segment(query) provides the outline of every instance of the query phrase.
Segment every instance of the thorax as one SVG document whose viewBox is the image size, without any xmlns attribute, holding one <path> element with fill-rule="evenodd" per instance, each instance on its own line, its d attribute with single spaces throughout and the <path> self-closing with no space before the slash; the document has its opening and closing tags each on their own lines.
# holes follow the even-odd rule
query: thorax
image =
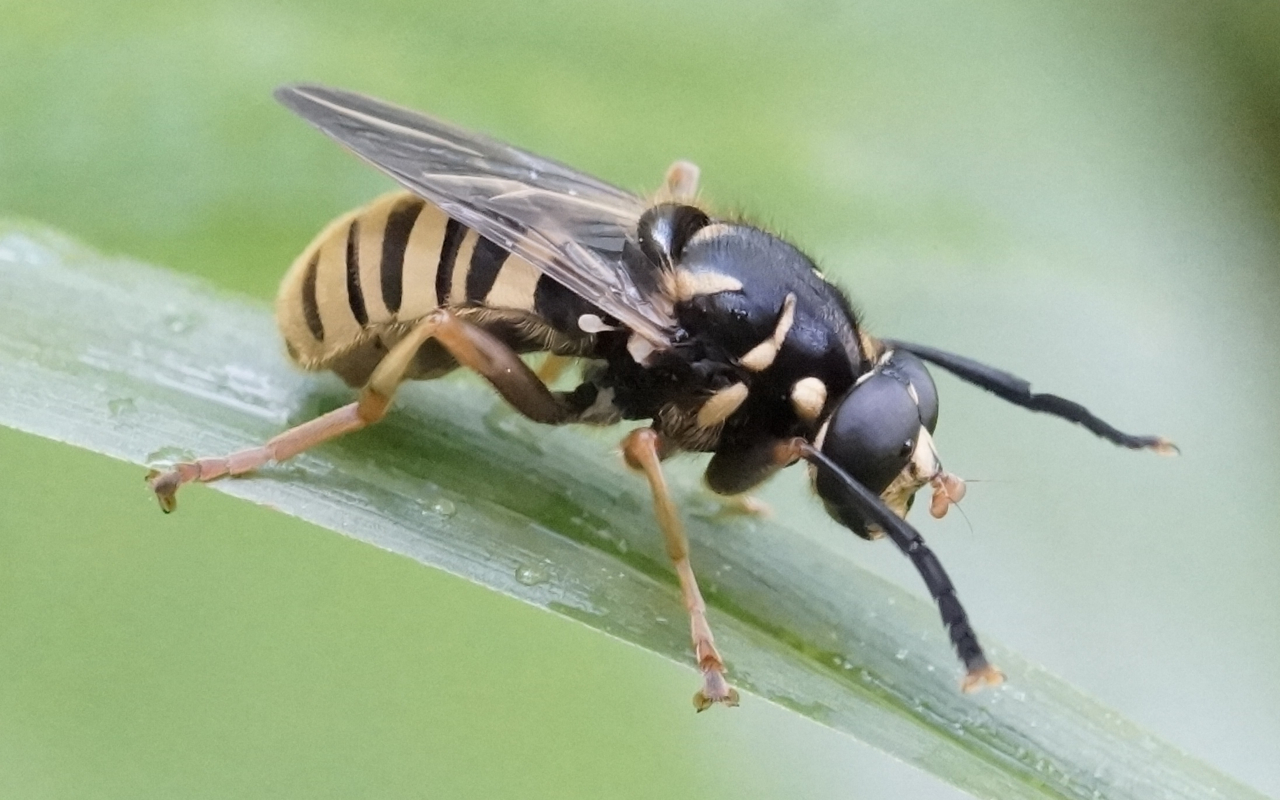
<svg viewBox="0 0 1280 800">
<path fill-rule="evenodd" d="M 830 408 L 851 386 L 866 362 L 854 314 L 840 291 L 823 279 L 807 256 L 780 239 L 750 226 L 713 223 L 691 238 L 672 274 L 678 328 L 675 346 L 642 367 L 615 345 L 605 356 L 607 367 L 595 376 L 599 386 L 611 388 L 624 418 L 650 418 L 673 446 L 684 450 L 713 451 L 725 444 L 768 437 L 813 436 Z"/>
</svg>

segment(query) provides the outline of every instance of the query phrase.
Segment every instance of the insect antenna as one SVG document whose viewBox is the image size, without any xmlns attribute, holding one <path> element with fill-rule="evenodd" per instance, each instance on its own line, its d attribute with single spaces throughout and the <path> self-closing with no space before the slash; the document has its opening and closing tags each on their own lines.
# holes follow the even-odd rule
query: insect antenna
<svg viewBox="0 0 1280 800">
<path fill-rule="evenodd" d="M 1162 455 L 1177 455 L 1179 450 L 1173 442 L 1161 436 L 1140 436 L 1124 433 L 1095 415 L 1079 403 L 1053 394 L 1033 392 L 1028 381 L 1005 371 L 963 356 L 926 346 L 895 340 L 884 340 L 886 345 L 909 352 L 924 360 L 940 366 L 962 379 L 986 390 L 1009 402 L 1031 410 L 1056 416 L 1081 425 L 1096 435 L 1118 445 L 1131 449 L 1150 449 Z"/>
</svg>

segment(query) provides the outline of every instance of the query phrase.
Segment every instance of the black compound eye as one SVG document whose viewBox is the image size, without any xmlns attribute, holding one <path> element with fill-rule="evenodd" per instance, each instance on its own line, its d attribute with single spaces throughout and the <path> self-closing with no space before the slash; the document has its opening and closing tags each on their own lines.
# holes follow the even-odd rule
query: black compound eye
<svg viewBox="0 0 1280 800">
<path fill-rule="evenodd" d="M 855 479 L 876 493 L 881 493 L 906 466 L 911 456 L 916 435 L 921 425 L 918 407 L 904 383 L 887 374 L 876 373 L 851 390 L 840 403 L 829 422 L 822 450 Z"/>
<path fill-rule="evenodd" d="M 937 421 L 938 409 L 936 389 L 922 362 L 910 353 L 897 351 L 845 396 L 830 417 L 821 450 L 849 475 L 871 491 L 881 494 L 908 465 L 916 447 L 921 426 L 931 433 Z M 847 505 L 828 502 L 828 507 L 838 520 L 863 536 L 867 536 L 865 520 L 848 517 Z M 815 487 L 822 498 L 839 496 L 839 488 L 820 471 Z"/>
<path fill-rule="evenodd" d="M 913 354 L 903 350 L 895 350 L 884 367 L 884 371 L 911 385 L 918 399 L 918 413 L 921 424 L 931 433 L 935 430 L 938 418 L 938 397 L 935 385 L 924 363 Z"/>
</svg>

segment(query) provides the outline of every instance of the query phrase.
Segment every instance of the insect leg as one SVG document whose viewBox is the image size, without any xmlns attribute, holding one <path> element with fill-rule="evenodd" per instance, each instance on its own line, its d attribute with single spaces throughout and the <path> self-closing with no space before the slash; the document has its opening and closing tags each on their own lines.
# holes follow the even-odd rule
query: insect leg
<svg viewBox="0 0 1280 800">
<path fill-rule="evenodd" d="M 882 528 L 888 536 L 913 563 L 937 605 L 954 647 L 968 672 L 961 686 L 966 693 L 1003 682 L 1004 677 L 1000 670 L 989 663 L 968 620 L 967 615 L 956 594 L 955 588 L 941 563 L 916 530 L 890 510 L 879 497 L 849 476 L 820 451 L 804 440 L 798 439 L 779 449 L 779 458 L 804 458 L 815 467 L 832 475 L 846 491 L 839 501 Z"/>
<path fill-rule="evenodd" d="M 770 505 L 755 495 L 743 493 L 718 498 L 721 516 L 742 516 L 768 519 L 773 516 L 773 511 Z"/>
<path fill-rule="evenodd" d="M 510 405 L 523 415 L 534 421 L 546 424 L 563 424 L 574 420 L 575 414 L 563 397 L 552 392 L 512 348 L 482 328 L 459 318 L 442 308 L 431 315 L 440 320 L 433 335 L 461 365 L 471 369 L 487 380 Z"/>
<path fill-rule="evenodd" d="M 397 387 L 420 346 L 435 333 L 438 323 L 431 314 L 393 347 L 381 361 L 362 390 L 358 400 L 287 430 L 260 446 L 219 457 L 207 457 L 174 465 L 165 472 L 152 471 L 147 479 L 165 513 L 172 512 L 176 506 L 176 492 L 183 484 L 194 481 L 207 482 L 229 476 L 238 476 L 256 469 L 270 462 L 281 462 L 321 443 L 360 429 L 380 420 L 384 415 Z"/>
<path fill-rule="evenodd" d="M 942 367 L 964 380 L 980 387 L 1013 404 L 1035 411 L 1057 416 L 1081 425 L 1096 435 L 1118 445 L 1131 449 L 1151 449 L 1162 455 L 1176 455 L 1179 451 L 1175 444 L 1162 436 L 1136 436 L 1122 432 L 1094 415 L 1081 404 L 1053 394 L 1032 392 L 1028 381 L 1012 374 L 969 358 L 930 347 L 901 341 L 883 340 L 886 345 L 912 353 L 922 359 Z"/>
<path fill-rule="evenodd" d="M 575 358 L 548 353 L 544 358 L 536 371 L 536 375 L 540 382 L 549 386 L 557 381 L 575 362 Z"/>
<path fill-rule="evenodd" d="M 779 470 L 788 465 L 789 461 L 780 461 L 777 452 L 778 440 L 765 440 L 745 446 L 730 447 L 717 451 L 711 458 L 703 477 L 708 489 L 721 497 L 723 513 L 767 517 L 771 516 L 772 512 L 768 505 L 748 492 L 763 483 Z"/>
<path fill-rule="evenodd" d="M 246 473 L 272 462 L 281 462 L 317 445 L 381 420 L 420 347 L 434 337 L 458 362 L 479 372 L 520 412 L 537 421 L 555 423 L 566 421 L 570 414 L 566 404 L 546 388 L 510 348 L 480 328 L 457 318 L 446 309 L 432 312 L 391 348 L 370 376 L 357 401 L 285 431 L 263 445 L 220 457 L 208 457 L 174 465 L 168 471 L 148 474 L 148 481 L 166 514 L 176 507 L 176 492 L 183 484 L 193 481 L 205 482 Z"/>
<path fill-rule="evenodd" d="M 717 451 L 710 460 L 703 477 L 709 489 L 719 495 L 732 496 L 741 495 L 763 483 L 792 461 L 779 461 L 778 440 L 764 440 L 744 446 L 730 447 Z"/>
<path fill-rule="evenodd" d="M 694 695 L 694 707 L 701 712 L 717 702 L 731 706 L 738 705 L 738 693 L 725 682 L 723 661 L 714 644 L 714 640 L 706 616 L 706 607 L 690 564 L 688 543 L 680 517 L 669 492 L 660 464 L 663 443 L 660 434 L 650 427 L 632 431 L 622 442 L 624 456 L 629 466 L 644 473 L 652 490 L 655 512 L 663 534 L 665 547 L 678 576 L 684 604 L 690 616 L 692 641 L 698 665 L 704 676 L 704 688 Z"/>
<path fill-rule="evenodd" d="M 674 202 L 685 203 L 691 202 L 696 198 L 701 170 L 696 165 L 688 161 L 680 160 L 674 162 L 668 167 L 664 180 L 663 194 Z"/>
</svg>

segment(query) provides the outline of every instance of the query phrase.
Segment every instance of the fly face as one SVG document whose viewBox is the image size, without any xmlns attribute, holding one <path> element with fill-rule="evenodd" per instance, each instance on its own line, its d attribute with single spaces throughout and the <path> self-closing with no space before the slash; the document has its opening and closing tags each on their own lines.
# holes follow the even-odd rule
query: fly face
<svg viewBox="0 0 1280 800">
<path fill-rule="evenodd" d="M 932 437 L 938 418 L 938 400 L 935 386 L 924 364 L 912 354 L 903 350 L 890 350 L 861 378 L 835 408 L 818 438 L 819 449 L 851 476 L 873 492 L 899 517 L 905 517 L 917 490 L 930 483 L 941 486 L 948 477 L 955 493 L 958 480 L 943 472 Z M 815 478 L 815 488 L 833 517 L 865 538 L 879 538 L 883 530 L 846 505 L 832 501 L 839 491 L 830 476 L 819 473 Z"/>
</svg>

